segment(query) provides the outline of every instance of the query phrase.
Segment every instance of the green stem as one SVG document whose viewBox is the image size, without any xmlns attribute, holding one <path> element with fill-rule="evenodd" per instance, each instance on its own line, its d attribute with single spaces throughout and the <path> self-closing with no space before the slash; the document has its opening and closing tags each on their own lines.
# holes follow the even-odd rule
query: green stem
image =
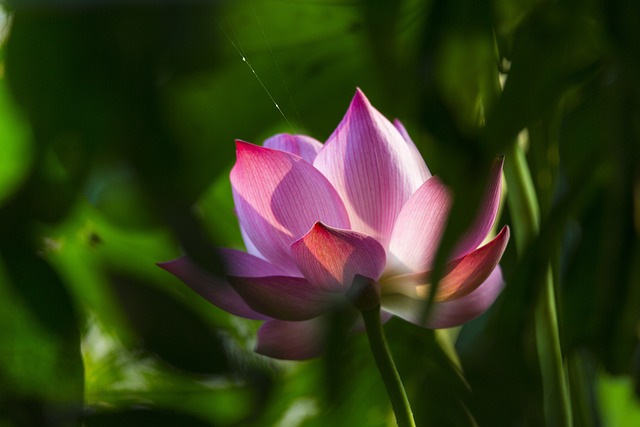
<svg viewBox="0 0 640 427">
<path fill-rule="evenodd" d="M 544 395 L 544 403 L 548 426 L 557 426 L 568 427 L 572 426 L 572 416 L 569 392 L 563 361 L 557 318 L 555 290 L 551 268 L 549 264 L 535 311 L 535 319 L 537 346 L 539 360 L 543 383 Z M 530 173 L 523 150 L 518 143 L 514 143 L 508 154 L 509 160 L 505 165 L 505 173 L 508 185 L 508 197 L 515 230 L 516 245 L 520 254 L 539 232 L 540 223 L 538 202 Z"/>
<path fill-rule="evenodd" d="M 508 187 L 507 196 L 511 213 L 514 231 L 515 243 L 518 251 L 521 256 L 526 247 L 535 237 L 539 231 L 539 208 L 535 190 L 529 170 L 526 157 L 518 142 L 514 142 L 506 154 L 507 160 L 504 166 L 505 175 Z"/>
<path fill-rule="evenodd" d="M 365 325 L 370 347 L 390 400 L 397 421 L 398 427 L 415 427 L 415 423 L 409 402 L 400 377 L 392 358 L 391 354 L 387 345 L 380 320 L 380 305 L 374 308 L 365 310 L 361 310 Z"/>
<path fill-rule="evenodd" d="M 557 318 L 555 294 L 552 271 L 549 265 L 535 312 L 535 321 L 539 363 L 542 371 L 543 386 L 546 391 L 544 403 L 549 417 L 547 425 L 569 427 L 573 425 L 572 418 L 571 405 L 567 383 L 567 378 L 564 368 Z"/>
</svg>

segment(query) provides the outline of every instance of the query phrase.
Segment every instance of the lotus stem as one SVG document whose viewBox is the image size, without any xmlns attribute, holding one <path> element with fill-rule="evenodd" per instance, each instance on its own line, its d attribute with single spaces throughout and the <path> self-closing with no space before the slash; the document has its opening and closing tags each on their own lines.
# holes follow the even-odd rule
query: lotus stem
<svg viewBox="0 0 640 427">
<path fill-rule="evenodd" d="M 409 401 L 400 377 L 387 344 L 383 331 L 380 319 L 380 306 L 378 305 L 373 308 L 361 310 L 370 347 L 390 400 L 397 421 L 398 427 L 415 427 L 415 423 Z"/>
</svg>

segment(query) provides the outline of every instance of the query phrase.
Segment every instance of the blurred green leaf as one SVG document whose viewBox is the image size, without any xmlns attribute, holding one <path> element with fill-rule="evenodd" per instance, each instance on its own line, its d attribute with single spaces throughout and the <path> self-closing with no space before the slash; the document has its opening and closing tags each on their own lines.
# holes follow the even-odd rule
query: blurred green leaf
<svg viewBox="0 0 640 427">
<path fill-rule="evenodd" d="M 623 427 L 631 427 L 640 424 L 640 406 L 633 395 L 631 383 L 628 377 L 614 377 L 602 373 L 599 379 L 599 388 L 598 393 L 602 403 L 603 416 L 603 420 L 607 425 Z"/>
<path fill-rule="evenodd" d="M 74 392 L 75 386 L 64 380 L 65 376 L 71 380 L 77 373 L 73 365 L 65 362 L 70 357 L 63 341 L 43 325 L 22 298 L 20 294 L 13 289 L 3 267 L 0 290 L 4 303 L 0 312 L 0 317 L 3 327 L 0 336 L 0 373 L 4 380 L 9 381 L 5 384 L 4 393 L 11 391 L 18 394 L 33 395 L 39 395 L 48 399 L 57 400 L 64 403 Z"/>
<path fill-rule="evenodd" d="M 579 85 L 591 78 L 601 66 L 605 40 L 602 31 L 602 22 L 594 18 L 578 5 L 566 4 L 539 6 L 519 29 L 515 39 L 511 64 L 502 95 L 492 111 L 488 111 L 484 139 L 496 150 L 502 149 L 525 127 L 535 124 L 547 110 L 556 103 L 560 96 L 573 86 Z"/>
<path fill-rule="evenodd" d="M 29 127 L 14 105 L 6 87 L 6 81 L 2 75 L 4 63 L 0 62 L 0 141 L 3 141 L 0 145 L 0 202 L 9 196 L 20 182 L 24 180 L 32 161 L 33 152 L 30 137 Z"/>
<path fill-rule="evenodd" d="M 136 334 L 141 340 L 142 348 L 155 354 L 176 367 L 190 372 L 212 374 L 228 373 L 230 367 L 222 336 L 214 331 L 173 298 L 157 290 L 139 279 L 112 272 L 110 280 L 121 307 Z"/>
<path fill-rule="evenodd" d="M 0 308 L 0 322 L 2 326 L 0 336 L 0 407 L 7 409 L 0 412 L 0 421 L 28 426 L 61 426 L 74 425 L 82 404 L 83 394 L 83 372 L 80 351 L 79 332 L 75 323 L 74 309 L 71 305 L 68 296 L 55 275 L 41 259 L 28 257 L 20 249 L 10 256 L 3 249 L 2 254 L 3 267 L 0 273 L 0 292 L 4 302 Z"/>
</svg>

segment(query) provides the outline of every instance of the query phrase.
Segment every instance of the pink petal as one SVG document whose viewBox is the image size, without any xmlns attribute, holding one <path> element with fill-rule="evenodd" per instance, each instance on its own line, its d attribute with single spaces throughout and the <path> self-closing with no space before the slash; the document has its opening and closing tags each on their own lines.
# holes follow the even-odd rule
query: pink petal
<svg viewBox="0 0 640 427">
<path fill-rule="evenodd" d="M 231 276 L 252 277 L 260 277 L 278 275 L 282 275 L 286 272 L 267 261 L 257 256 L 237 250 L 228 248 L 221 248 L 217 250 L 225 265 L 227 275 Z"/>
<path fill-rule="evenodd" d="M 483 314 L 494 302 L 504 287 L 504 283 L 500 267 L 498 265 L 485 281 L 471 293 L 455 300 L 437 303 L 435 305 L 426 326 L 430 328 L 447 328 L 457 326 L 467 322 Z"/>
<path fill-rule="evenodd" d="M 437 294 L 437 300 L 442 301 L 457 299 L 470 293 L 483 283 L 495 269 L 499 262 L 505 249 L 509 239 L 509 229 L 506 225 L 493 240 L 480 248 L 468 254 L 462 258 L 452 262 L 447 267 L 447 272 L 440 282 Z"/>
<path fill-rule="evenodd" d="M 329 292 L 347 292 L 357 274 L 376 280 L 380 277 L 386 261 L 385 249 L 373 238 L 357 232 L 329 227 L 317 221 L 309 232 L 291 245 L 291 251 L 297 266 L 306 279 L 318 287 Z"/>
<path fill-rule="evenodd" d="M 271 320 L 264 323 L 260 328 L 258 332 L 257 344 L 255 351 L 260 354 L 274 358 L 288 360 L 301 360 L 308 359 L 319 356 L 324 348 L 324 344 L 326 331 L 325 318 L 319 317 L 307 321 L 293 322 L 277 320 Z"/>
<path fill-rule="evenodd" d="M 396 270 L 400 273 L 409 272 L 423 272 L 431 269 L 431 266 L 446 224 L 451 203 L 450 193 L 437 177 L 432 177 L 425 182 L 411 197 L 404 206 L 397 219 L 392 234 L 389 248 L 390 256 L 390 268 Z"/>
<path fill-rule="evenodd" d="M 409 147 L 413 152 L 414 157 L 415 157 L 417 162 L 420 162 L 422 160 L 422 156 L 418 150 L 406 129 L 402 122 L 398 119 L 394 119 L 393 124 L 398 131 L 399 131 L 403 138 L 407 143 Z M 429 170 L 427 166 L 425 165 L 427 169 L 428 175 L 430 178 L 431 174 Z"/>
<path fill-rule="evenodd" d="M 494 239 L 482 247 L 461 258 L 447 264 L 444 277 L 440 280 L 436 297 L 436 301 L 445 301 L 459 298 L 473 291 L 484 282 L 497 265 L 507 245 L 509 237 L 509 228 L 505 226 Z M 411 273 L 387 277 L 380 282 L 382 294 L 388 294 L 399 293 L 412 298 L 427 298 L 431 284 L 431 270 L 420 273 Z"/>
<path fill-rule="evenodd" d="M 297 270 L 289 252 L 289 245 L 306 233 L 316 221 L 320 220 L 329 225 L 341 228 L 349 228 L 348 216 L 340 197 L 328 181 L 310 164 L 299 157 L 285 152 L 261 147 L 237 140 L 237 161 L 231 172 L 231 180 L 235 205 L 239 221 L 248 238 L 259 252 L 274 264 L 284 269 L 290 274 L 296 274 Z"/>
<path fill-rule="evenodd" d="M 504 162 L 504 158 L 502 157 L 495 161 L 490 172 L 489 181 L 478 212 L 475 219 L 468 232 L 464 234 L 460 242 L 454 251 L 452 258 L 457 258 L 477 248 L 484 240 L 490 231 L 496 218 L 499 206 L 501 193 L 502 175 L 502 169 Z"/>
<path fill-rule="evenodd" d="M 334 296 L 311 284 L 305 278 L 284 276 L 252 277 L 242 277 L 230 276 L 229 280 L 232 285 L 252 309 L 267 316 L 281 320 L 294 321 L 307 320 L 324 313 L 335 301 Z"/>
<path fill-rule="evenodd" d="M 224 279 L 216 277 L 206 271 L 193 262 L 187 257 L 182 257 L 174 260 L 158 264 L 162 268 L 179 278 L 194 291 L 207 300 L 218 307 L 234 315 L 251 319 L 267 319 L 268 317 L 251 309 L 234 288 L 229 285 Z M 224 248 L 221 252 L 223 259 L 227 261 L 227 265 L 230 271 L 247 275 L 256 274 L 281 274 L 281 271 L 267 262 L 251 255 L 242 252 Z"/>
<path fill-rule="evenodd" d="M 322 143 L 315 139 L 305 135 L 296 135 L 286 134 L 277 134 L 264 141 L 263 146 L 267 148 L 275 149 L 291 153 L 301 157 L 308 162 L 312 163 L 322 147 Z"/>
<path fill-rule="evenodd" d="M 266 259 L 265 258 L 255 246 L 255 245 L 248 236 L 246 232 L 242 226 L 240 226 L 240 228 L 241 236 L 245 245 L 246 251 L 246 252 L 262 259 Z"/>
<path fill-rule="evenodd" d="M 411 195 L 430 175 L 424 162 L 406 142 L 400 133 L 384 116 L 374 109 L 361 91 L 357 90 L 350 106 L 342 121 L 326 143 L 314 162 L 314 166 L 324 174 L 337 190 L 348 211 L 352 229 L 371 236 L 387 247 L 394 222 L 404 204 Z"/>
<path fill-rule="evenodd" d="M 416 299 L 400 294 L 383 296 L 383 309 L 412 323 L 434 329 L 454 327 L 470 321 L 484 313 L 494 302 L 504 287 L 501 271 L 498 265 L 485 281 L 471 293 L 455 300 L 435 303 L 429 318 L 425 324 L 421 318 L 425 303 L 424 301 Z"/>
</svg>

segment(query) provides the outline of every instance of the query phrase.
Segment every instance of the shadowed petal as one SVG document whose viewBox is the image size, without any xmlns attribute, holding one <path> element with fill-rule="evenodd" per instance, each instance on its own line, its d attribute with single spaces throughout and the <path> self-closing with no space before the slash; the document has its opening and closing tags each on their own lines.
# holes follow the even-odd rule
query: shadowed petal
<svg viewBox="0 0 640 427">
<path fill-rule="evenodd" d="M 478 212 L 469 230 L 463 236 L 453 253 L 452 258 L 457 258 L 468 253 L 478 247 L 484 240 L 490 231 L 496 218 L 500 202 L 502 175 L 502 169 L 504 162 L 504 157 L 500 157 L 494 163 L 490 172 L 489 180 L 486 191 L 481 202 Z"/>
<path fill-rule="evenodd" d="M 500 267 L 498 265 L 485 281 L 471 293 L 457 299 L 444 302 L 435 303 L 426 324 L 421 322 L 421 316 L 426 302 L 400 294 L 395 294 L 383 296 L 382 301 L 383 309 L 414 324 L 434 329 L 454 327 L 470 321 L 484 313 L 493 303 L 503 289 L 504 285 Z"/>
<path fill-rule="evenodd" d="M 506 225 L 501 231 L 492 241 L 472 252 L 460 259 L 452 262 L 447 267 L 447 272 L 440 282 L 438 289 L 437 296 L 437 301 L 445 301 L 459 298 L 470 293 L 483 283 L 489 276 L 498 264 L 503 254 L 509 239 L 509 229 Z"/>
<path fill-rule="evenodd" d="M 284 269 L 290 274 L 296 274 L 297 270 L 289 252 L 289 245 L 306 233 L 316 221 L 320 220 L 329 225 L 349 229 L 348 216 L 340 197 L 325 177 L 310 164 L 299 157 L 285 152 L 261 147 L 237 140 L 237 161 L 231 172 L 231 180 L 236 211 L 242 228 L 259 253 L 274 264 Z"/>
<path fill-rule="evenodd" d="M 418 162 L 422 161 L 422 156 L 418 150 L 406 129 L 402 122 L 398 119 L 394 119 L 393 124 L 402 136 L 409 146 L 410 150 L 412 150 L 415 158 L 416 156 L 416 161 Z M 427 166 L 425 165 L 429 178 L 431 174 Z"/>
<path fill-rule="evenodd" d="M 374 280 L 379 278 L 385 265 L 386 257 L 384 248 L 373 238 L 357 232 L 333 228 L 317 222 L 308 233 L 291 245 L 291 251 L 298 268 L 309 281 L 323 290 L 331 292 L 346 292 L 350 287 L 356 275 L 361 275 Z"/>
<path fill-rule="evenodd" d="M 415 147 L 410 147 L 396 128 L 381 114 L 373 108 L 362 92 L 358 89 L 344 118 L 318 154 L 313 165 L 324 174 L 337 190 L 348 211 L 352 229 L 371 236 L 387 247 L 394 222 L 404 204 L 411 195 L 430 175 L 422 158 L 415 155 Z"/>
<path fill-rule="evenodd" d="M 311 284 L 305 278 L 284 276 L 254 277 L 242 277 L 230 276 L 229 280 L 232 285 L 252 309 L 275 319 L 293 321 L 307 320 L 324 313 L 334 300 L 332 295 Z"/>
<path fill-rule="evenodd" d="M 259 277 L 279 275 L 283 275 L 284 271 L 278 267 L 263 259 L 245 252 L 228 248 L 220 248 L 217 252 L 222 259 L 225 265 L 227 275 L 231 276 L 250 277 Z"/>
<path fill-rule="evenodd" d="M 426 326 L 433 329 L 453 327 L 467 322 L 483 314 L 494 302 L 504 287 L 504 283 L 500 267 L 498 265 L 485 281 L 472 292 L 460 298 L 453 300 L 435 304 L 430 318 L 427 322 Z"/>
<path fill-rule="evenodd" d="M 390 254 L 390 269 L 396 269 L 400 272 L 422 272 L 430 270 L 436 252 L 447 220 L 451 202 L 450 193 L 437 177 L 432 177 L 425 182 L 411 197 L 406 203 L 396 221 L 391 238 L 389 249 Z"/>
<path fill-rule="evenodd" d="M 185 256 L 168 262 L 157 264 L 162 268 L 179 278 L 194 291 L 207 300 L 218 307 L 232 314 L 251 319 L 267 319 L 268 317 L 251 309 L 232 286 L 222 278 L 218 278 L 209 273 Z M 283 274 L 281 270 L 266 261 L 246 253 L 229 249 L 222 249 L 220 254 L 230 272 L 247 276 L 252 274 L 265 275 Z"/>
<path fill-rule="evenodd" d="M 507 245 L 509 237 L 509 229 L 506 225 L 494 239 L 482 247 L 462 257 L 447 264 L 443 278 L 440 280 L 436 297 L 436 301 L 445 301 L 459 298 L 473 291 L 485 281 L 498 264 Z M 380 282 L 382 294 L 388 294 L 399 293 L 412 298 L 423 299 L 428 297 L 431 278 L 431 271 L 420 273 L 412 273 L 389 277 Z"/>
<path fill-rule="evenodd" d="M 265 258 L 255 246 L 255 245 L 248 236 L 246 232 L 242 226 L 240 226 L 240 228 L 241 236 L 245 245 L 246 251 L 248 253 L 260 258 L 265 259 Z"/>
<path fill-rule="evenodd" d="M 264 141 L 263 146 L 269 148 L 288 152 L 299 156 L 311 164 L 322 147 L 322 143 L 315 139 L 305 135 L 293 135 L 284 133 L 282 134 L 277 134 Z"/>
<path fill-rule="evenodd" d="M 259 329 L 255 352 L 269 357 L 286 360 L 301 360 L 313 358 L 319 356 L 324 348 L 324 344 L 326 331 L 325 318 L 319 317 L 307 321 L 293 322 L 277 320 L 271 320 L 264 323 Z"/>
</svg>

